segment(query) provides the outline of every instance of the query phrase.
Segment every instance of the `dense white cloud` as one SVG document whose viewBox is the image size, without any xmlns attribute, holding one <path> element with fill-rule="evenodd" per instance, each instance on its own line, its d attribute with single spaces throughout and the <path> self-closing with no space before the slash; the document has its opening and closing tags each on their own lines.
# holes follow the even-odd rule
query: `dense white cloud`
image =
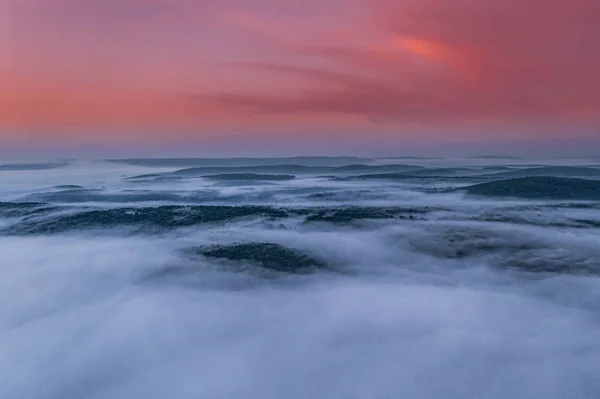
<svg viewBox="0 0 600 399">
<path fill-rule="evenodd" d="M 265 202 L 285 206 L 377 205 L 427 209 L 426 220 L 399 220 L 357 221 L 351 225 L 303 224 L 298 217 L 271 221 L 251 218 L 154 234 L 131 234 L 122 230 L 78 231 L 46 236 L 0 236 L 0 300 L 0 397 L 5 398 L 258 398 L 434 398 L 446 397 L 509 398 L 596 398 L 600 393 L 596 378 L 600 363 L 599 321 L 600 280 L 592 275 L 527 273 L 518 267 L 543 267 L 553 262 L 576 267 L 600 267 L 599 228 L 554 228 L 559 221 L 599 219 L 595 206 L 550 208 L 543 202 L 477 200 L 457 194 L 423 194 L 409 184 L 373 182 L 338 182 L 306 177 L 270 185 L 233 187 L 197 179 L 181 182 L 130 183 L 121 178 L 153 170 L 122 165 L 77 163 L 60 170 L 9 172 L 0 177 L 5 185 L 0 199 L 14 201 L 57 184 L 78 184 L 88 188 L 106 187 L 108 193 L 146 190 L 185 193 L 211 188 L 220 193 L 211 203 Z M 272 278 L 251 269 L 241 273 L 229 262 L 189 256 L 183 250 L 196 246 L 248 241 L 273 242 L 302 251 L 331 265 L 333 272 Z M 341 201 L 313 199 L 311 187 L 342 194 Z M 502 224 L 481 220 L 481 215 L 504 214 L 518 221 Z M 22 222 L 19 217 L 3 218 L 0 227 Z M 112 207 L 124 204 L 102 202 L 100 206 Z M 69 204 L 67 214 L 83 204 Z"/>
</svg>

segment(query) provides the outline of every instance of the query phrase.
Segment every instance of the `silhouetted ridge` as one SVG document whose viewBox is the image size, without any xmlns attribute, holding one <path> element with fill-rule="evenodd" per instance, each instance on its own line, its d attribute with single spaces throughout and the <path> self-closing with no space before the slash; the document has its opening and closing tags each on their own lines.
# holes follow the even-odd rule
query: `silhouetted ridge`
<svg viewBox="0 0 600 399">
<path fill-rule="evenodd" d="M 275 165 L 292 165 L 315 166 L 339 166 L 343 165 L 374 162 L 371 158 L 345 157 L 290 157 L 268 158 L 143 158 L 121 159 L 107 159 L 108 162 L 122 163 L 132 165 L 154 167 L 188 167 L 219 166 L 229 167 L 240 166 Z"/>
<path fill-rule="evenodd" d="M 487 171 L 507 171 L 514 170 L 515 168 L 503 166 L 487 166 L 480 169 Z"/>
<path fill-rule="evenodd" d="M 377 166 L 365 165 L 327 166 L 285 165 L 260 165 L 256 166 L 244 166 L 246 167 L 232 166 L 228 167 L 222 166 L 193 167 L 157 174 L 147 174 L 125 178 L 130 181 L 141 180 L 153 180 L 175 178 L 198 178 L 216 174 L 288 174 L 292 175 L 305 174 L 342 174 L 346 175 L 355 173 L 376 172 L 405 172 L 424 169 L 423 167 L 411 165 L 381 165 Z"/>
<path fill-rule="evenodd" d="M 204 178 L 212 180 L 219 180 L 226 181 L 230 180 L 239 181 L 284 181 L 296 179 L 294 175 L 277 175 L 265 174 L 243 173 L 232 173 L 230 174 L 226 174 L 206 175 L 202 177 Z"/>
<path fill-rule="evenodd" d="M 34 171 L 54 169 L 66 166 L 71 162 L 65 161 L 63 162 L 59 162 L 37 163 L 20 163 L 8 164 L 0 165 L 0 171 Z"/>
<path fill-rule="evenodd" d="M 336 168 L 332 168 L 332 172 L 344 173 L 349 172 L 359 172 L 363 173 L 366 172 L 405 172 L 419 170 L 424 170 L 425 168 L 421 166 L 400 164 L 391 164 L 389 165 L 351 165 L 341 166 Z"/>
<path fill-rule="evenodd" d="M 434 157 L 414 156 L 393 156 L 391 157 L 385 157 L 381 158 L 382 160 L 401 159 L 423 160 L 430 160 L 439 159 L 443 159 L 445 158 L 438 157 Z"/>
<path fill-rule="evenodd" d="M 50 212 L 59 208 L 69 212 L 69 208 L 50 207 L 45 204 L 15 204 L 0 203 L 0 215 L 16 216 L 27 216 L 37 214 L 44 217 L 26 219 L 17 224 L 4 229 L 2 233 L 11 235 L 44 234 L 55 234 L 88 229 L 96 230 L 101 229 L 126 228 L 138 233 L 152 234 L 177 228 L 220 222 L 231 221 L 238 218 L 249 217 L 275 219 L 294 217 L 303 218 L 305 222 L 348 223 L 356 220 L 381 219 L 423 220 L 426 213 L 439 209 L 429 208 L 373 207 L 279 208 L 268 206 L 187 206 L 180 205 L 149 207 L 83 210 L 71 209 L 71 213 L 66 214 L 63 212 L 54 214 Z"/>
<path fill-rule="evenodd" d="M 74 214 L 53 216 L 44 219 L 26 221 L 10 228 L 4 233 L 11 234 L 54 234 L 86 229 L 101 229 L 121 227 L 134 229 L 134 231 L 151 233 L 175 228 L 199 225 L 210 223 L 227 221 L 243 217 L 251 217 L 285 218 L 289 215 L 283 210 L 271 207 L 259 206 L 161 206 L 159 207 L 137 208 L 124 208 L 86 211 Z"/>
<path fill-rule="evenodd" d="M 395 219 L 416 220 L 418 215 L 423 215 L 431 210 L 425 209 L 399 208 L 354 207 L 331 209 L 321 209 L 306 217 L 305 222 L 312 222 L 348 223 L 356 220 L 373 219 Z"/>
<path fill-rule="evenodd" d="M 600 177 L 600 169 L 585 167 L 559 166 L 550 166 L 546 167 L 541 167 L 529 168 L 497 173 L 488 176 L 498 178 L 508 178 L 541 176 L 556 177 Z"/>
<path fill-rule="evenodd" d="M 396 173 L 381 173 L 377 174 L 365 174 L 352 177 L 352 179 L 361 180 L 399 180 L 420 179 L 424 177 L 410 174 Z"/>
<path fill-rule="evenodd" d="M 467 174 L 480 173 L 482 172 L 476 169 L 464 168 L 425 168 L 427 169 L 415 170 L 411 171 L 406 174 L 422 177 L 421 176 L 425 177 L 434 176 L 432 177 L 449 176 L 454 176 Z"/>
<path fill-rule="evenodd" d="M 484 159 L 513 160 L 520 160 L 527 159 L 522 157 L 517 156 L 503 155 L 481 155 L 479 156 L 472 156 L 467 158 L 474 159 Z"/>
<path fill-rule="evenodd" d="M 485 176 L 474 174 L 476 175 L 463 175 L 465 176 L 446 174 L 435 174 L 429 175 L 426 173 L 420 174 L 416 174 L 411 171 L 406 173 L 392 173 L 370 174 L 365 174 L 351 177 L 345 179 L 354 180 L 388 180 L 392 181 L 399 180 L 397 181 L 406 180 L 415 180 L 422 181 L 426 180 L 430 181 L 437 180 L 443 180 L 458 181 L 462 180 L 471 182 L 478 181 L 486 181 L 490 179 Z"/>
<path fill-rule="evenodd" d="M 22 198 L 20 201 L 35 202 L 61 203 L 65 204 L 95 202 L 109 203 L 107 202 L 122 203 L 151 202 L 165 202 L 177 204 L 201 204 L 206 202 L 224 198 L 219 196 L 218 190 L 214 189 L 206 189 L 193 191 L 157 190 L 124 190 L 117 192 L 108 192 L 102 189 L 74 189 L 70 190 L 51 191 L 31 194 Z"/>
<path fill-rule="evenodd" d="M 538 176 L 488 182 L 471 186 L 464 189 L 470 194 L 494 197 L 516 197 L 534 199 L 579 200 L 600 200 L 600 181 L 581 179 Z"/>
<path fill-rule="evenodd" d="M 176 171 L 162 174 L 162 176 L 178 176 L 186 178 L 195 177 L 202 177 L 213 174 L 255 173 L 259 174 L 263 173 L 280 174 L 300 174 L 321 173 L 333 169 L 329 167 L 317 167 L 298 165 L 274 165 L 270 166 L 266 166 L 231 167 L 197 167 L 181 169 Z"/>
</svg>

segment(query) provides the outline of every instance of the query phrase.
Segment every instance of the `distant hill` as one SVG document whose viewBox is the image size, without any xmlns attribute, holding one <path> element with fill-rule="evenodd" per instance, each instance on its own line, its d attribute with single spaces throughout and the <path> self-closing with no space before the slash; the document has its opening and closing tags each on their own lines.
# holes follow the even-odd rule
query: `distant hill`
<svg viewBox="0 0 600 399">
<path fill-rule="evenodd" d="M 296 179 L 294 175 L 281 175 L 265 174 L 243 173 L 234 173 L 232 174 L 224 174 L 206 175 L 202 178 L 213 180 L 228 181 L 283 181 Z"/>
<path fill-rule="evenodd" d="M 505 171 L 514 170 L 514 168 L 503 166 L 486 166 L 488 167 L 483 167 L 482 170 L 487 171 Z"/>
<path fill-rule="evenodd" d="M 493 197 L 513 197 L 534 199 L 579 200 L 600 200 L 600 181 L 582 179 L 538 176 L 495 181 L 478 184 L 461 189 L 472 195 L 479 195 Z"/>
<path fill-rule="evenodd" d="M 430 160 L 439 159 L 443 159 L 445 158 L 435 157 L 431 157 L 411 156 L 395 156 L 393 157 L 386 157 L 380 158 L 378 159 L 385 160 L 397 160 L 401 159 L 414 160 Z"/>
<path fill-rule="evenodd" d="M 35 163 L 15 163 L 0 165 L 0 171 L 34 171 L 54 169 L 63 167 L 69 165 L 70 162 L 66 161 L 61 161 L 59 162 Z"/>
<path fill-rule="evenodd" d="M 106 162 L 120 163 L 138 166 L 157 167 L 191 167 L 214 166 L 228 167 L 235 166 L 258 166 L 281 165 L 320 166 L 340 166 L 352 164 L 364 164 L 373 162 L 374 160 L 369 158 L 349 157 L 280 157 L 276 158 L 140 158 L 118 159 L 107 159 Z"/>
<path fill-rule="evenodd" d="M 346 174 L 373 172 L 402 172 L 423 169 L 423 167 L 411 165 L 384 165 L 372 166 L 366 165 L 353 164 L 338 167 L 332 166 L 316 166 L 294 165 L 269 165 L 249 166 L 245 167 L 239 166 L 224 167 L 220 166 L 210 166 L 187 168 L 160 174 L 147 174 L 126 178 L 130 180 L 151 179 L 173 177 L 183 177 L 188 178 L 199 177 L 203 177 L 207 175 L 222 174 L 285 174 Z"/>
<path fill-rule="evenodd" d="M 517 160 L 522 160 L 527 158 L 525 158 L 516 156 L 502 155 L 483 155 L 479 156 L 471 156 L 467 158 L 474 159 L 492 159 Z"/>
<path fill-rule="evenodd" d="M 481 170 L 466 168 L 427 168 L 429 169 L 413 170 L 409 171 L 407 174 L 418 176 L 450 176 L 465 175 L 482 173 Z"/>
<path fill-rule="evenodd" d="M 557 166 L 548 166 L 546 167 L 539 167 L 515 170 L 496 173 L 488 176 L 498 178 L 510 178 L 534 176 L 566 177 L 600 177 L 600 169 L 587 167 Z"/>
</svg>

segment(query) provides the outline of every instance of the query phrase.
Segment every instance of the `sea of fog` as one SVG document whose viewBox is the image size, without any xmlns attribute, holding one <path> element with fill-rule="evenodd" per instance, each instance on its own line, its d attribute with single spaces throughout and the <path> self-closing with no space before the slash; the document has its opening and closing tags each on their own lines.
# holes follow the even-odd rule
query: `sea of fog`
<svg viewBox="0 0 600 399">
<path fill-rule="evenodd" d="M 460 159 L 422 159 L 300 158 L 282 159 L 144 159 L 0 164 L 0 399 L 133 398 L 158 399 L 269 398 L 310 399 L 458 398 L 503 399 L 600 398 L 600 165 L 597 160 L 535 160 L 495 157 Z"/>
</svg>

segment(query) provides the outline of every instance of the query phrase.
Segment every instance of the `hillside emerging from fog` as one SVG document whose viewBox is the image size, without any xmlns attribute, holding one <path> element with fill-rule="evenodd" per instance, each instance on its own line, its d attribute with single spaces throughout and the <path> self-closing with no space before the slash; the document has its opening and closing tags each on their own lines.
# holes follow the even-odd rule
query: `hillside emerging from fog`
<svg viewBox="0 0 600 399">
<path fill-rule="evenodd" d="M 379 159 L 349 157 L 138 159 L 1 164 L 0 168 L 0 310 L 4 316 L 0 322 L 0 397 L 58 399 L 70 397 L 219 398 L 381 398 L 393 396 L 428 398 L 452 397 L 503 398 L 598 398 L 597 371 L 600 367 L 600 244 L 600 166 L 593 160 L 537 160 L 492 156 L 456 159 L 406 157 Z"/>
</svg>

